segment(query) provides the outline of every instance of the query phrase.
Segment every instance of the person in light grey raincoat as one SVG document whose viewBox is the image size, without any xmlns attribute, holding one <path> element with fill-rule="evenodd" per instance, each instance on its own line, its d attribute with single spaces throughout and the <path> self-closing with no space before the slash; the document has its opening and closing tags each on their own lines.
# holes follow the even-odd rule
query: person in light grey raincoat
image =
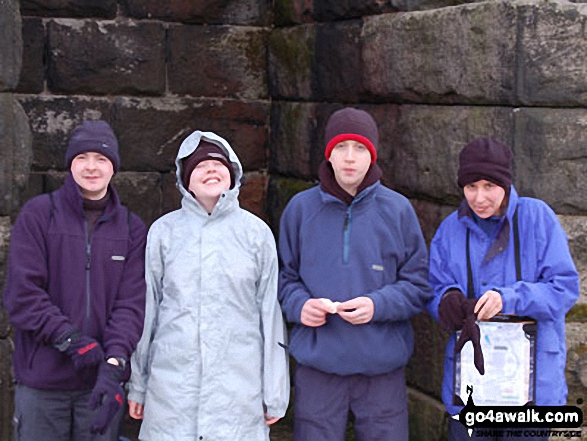
<svg viewBox="0 0 587 441">
<path fill-rule="evenodd" d="M 289 375 L 285 327 L 277 297 L 278 262 L 274 238 L 268 226 L 254 215 L 240 208 L 237 197 L 243 172 L 239 160 L 227 141 L 213 133 L 196 131 L 182 143 L 176 161 L 177 184 L 182 196 L 181 208 L 158 219 L 148 231 L 146 261 L 147 296 L 145 324 L 142 337 L 132 358 L 132 374 L 129 386 L 129 410 L 131 417 L 141 419 L 140 440 L 173 441 L 208 440 L 245 441 L 268 440 L 269 425 L 285 415 L 289 400 Z"/>
</svg>

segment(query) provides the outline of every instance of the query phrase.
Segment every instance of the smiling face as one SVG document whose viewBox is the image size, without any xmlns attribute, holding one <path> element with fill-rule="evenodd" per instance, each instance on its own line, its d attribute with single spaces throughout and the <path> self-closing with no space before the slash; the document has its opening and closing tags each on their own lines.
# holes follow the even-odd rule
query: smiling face
<svg viewBox="0 0 587 441">
<path fill-rule="evenodd" d="M 225 165 L 219 161 L 215 160 L 206 160 L 197 164 L 190 176 L 189 186 L 189 190 L 194 194 L 196 198 L 207 211 L 211 213 L 212 209 L 216 204 L 222 193 L 230 188 L 231 180 L 229 171 Z"/>
<path fill-rule="evenodd" d="M 336 180 L 341 187 L 348 193 L 355 197 L 359 186 L 362 182 L 371 164 L 371 154 L 365 145 L 353 140 L 346 140 L 335 145 L 330 155 L 329 160 L 332 165 Z"/>
<path fill-rule="evenodd" d="M 501 215 L 501 207 L 505 197 L 505 189 L 487 180 L 480 180 L 464 186 L 464 195 L 469 205 L 476 215 L 483 219 L 486 219 L 494 215 Z"/>
<path fill-rule="evenodd" d="M 87 199 L 98 200 L 106 196 L 108 184 L 114 174 L 113 165 L 107 157 L 97 152 L 85 152 L 78 155 L 72 160 L 70 169 L 74 180 L 80 188 L 83 197 Z"/>
</svg>

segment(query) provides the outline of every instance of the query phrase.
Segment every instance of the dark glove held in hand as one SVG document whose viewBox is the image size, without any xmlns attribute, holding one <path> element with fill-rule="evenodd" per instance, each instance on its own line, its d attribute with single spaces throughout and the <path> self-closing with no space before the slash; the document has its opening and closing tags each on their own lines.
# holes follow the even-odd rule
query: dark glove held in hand
<svg viewBox="0 0 587 441">
<path fill-rule="evenodd" d="M 475 316 L 473 313 L 468 315 L 464 324 L 459 338 L 455 346 L 455 354 L 460 352 L 467 341 L 471 341 L 474 352 L 474 364 L 480 374 L 484 376 L 484 358 L 480 342 L 480 330 L 475 321 Z"/>
<path fill-rule="evenodd" d="M 99 409 L 94 419 L 91 429 L 92 433 L 104 434 L 108 428 L 113 418 L 123 405 L 124 399 L 124 391 L 120 383 L 123 370 L 119 367 L 104 361 L 100 366 L 96 383 L 89 400 L 89 406 L 91 410 Z"/>
<path fill-rule="evenodd" d="M 65 352 L 73 361 L 75 369 L 79 370 L 89 366 L 93 366 L 98 364 L 104 360 L 104 353 L 100 344 L 93 338 L 78 333 L 71 336 L 71 343 Z"/>
<path fill-rule="evenodd" d="M 439 319 L 440 323 L 443 328 L 452 332 L 462 329 L 464 319 L 466 318 L 464 304 L 466 304 L 467 300 L 463 293 L 459 290 L 455 289 L 449 289 L 443 296 L 438 307 Z"/>
</svg>

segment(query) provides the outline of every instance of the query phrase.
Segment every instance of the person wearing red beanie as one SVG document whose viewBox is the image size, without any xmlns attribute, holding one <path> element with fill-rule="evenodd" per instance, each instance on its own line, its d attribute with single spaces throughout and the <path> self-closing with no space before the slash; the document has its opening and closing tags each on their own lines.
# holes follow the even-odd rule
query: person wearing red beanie
<svg viewBox="0 0 587 441">
<path fill-rule="evenodd" d="M 380 181 L 382 173 L 376 161 L 379 147 L 379 133 L 373 117 L 365 110 L 348 107 L 333 112 L 325 127 L 325 160 L 319 167 L 320 185 L 297 194 L 290 200 L 281 217 L 279 247 L 281 261 L 279 298 L 286 318 L 291 324 L 290 352 L 296 361 L 294 404 L 294 441 L 331 441 L 344 439 L 349 412 L 354 413 L 354 427 L 357 438 L 365 441 L 408 440 L 407 394 L 405 380 L 405 366 L 412 352 L 413 340 L 410 318 L 421 311 L 431 295 L 427 281 L 427 251 L 418 221 L 410 202 L 400 194 L 382 185 Z"/>
</svg>

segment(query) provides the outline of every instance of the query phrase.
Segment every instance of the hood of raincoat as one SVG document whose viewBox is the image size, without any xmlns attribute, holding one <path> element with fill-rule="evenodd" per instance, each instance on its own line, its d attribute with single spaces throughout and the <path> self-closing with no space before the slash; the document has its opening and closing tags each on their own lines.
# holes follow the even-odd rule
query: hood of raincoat
<svg viewBox="0 0 587 441">
<path fill-rule="evenodd" d="M 232 166 L 234 173 L 235 184 L 233 188 L 224 192 L 225 195 L 230 194 L 230 200 L 235 199 L 238 195 L 243 175 L 243 168 L 236 154 L 227 141 L 221 137 L 212 132 L 195 131 L 184 140 L 181 145 L 175 161 L 176 167 L 176 184 L 182 195 L 183 199 L 194 200 L 189 190 L 184 187 L 181 179 L 183 166 L 183 160 L 196 151 L 202 140 L 210 142 L 220 147 L 227 155 Z"/>
</svg>

